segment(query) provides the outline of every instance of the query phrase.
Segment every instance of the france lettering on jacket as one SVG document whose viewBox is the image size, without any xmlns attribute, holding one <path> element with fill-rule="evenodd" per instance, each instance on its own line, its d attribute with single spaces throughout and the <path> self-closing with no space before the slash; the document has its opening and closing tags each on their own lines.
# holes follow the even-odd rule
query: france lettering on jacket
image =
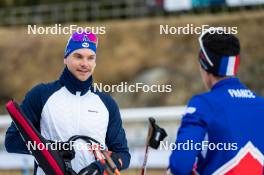
<svg viewBox="0 0 264 175">
<path fill-rule="evenodd" d="M 242 98 L 255 98 L 255 96 L 251 90 L 247 89 L 228 89 L 228 91 L 231 97 Z"/>
</svg>

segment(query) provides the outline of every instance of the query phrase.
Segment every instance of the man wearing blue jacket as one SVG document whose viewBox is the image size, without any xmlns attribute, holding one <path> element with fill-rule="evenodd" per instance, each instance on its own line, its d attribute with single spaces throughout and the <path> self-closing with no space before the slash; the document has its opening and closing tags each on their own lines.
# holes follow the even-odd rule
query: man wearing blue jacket
<svg viewBox="0 0 264 175">
<path fill-rule="evenodd" d="M 116 164 L 118 169 L 121 170 L 128 168 L 130 161 L 130 156 L 126 138 L 125 132 L 122 126 L 122 122 L 118 106 L 114 100 L 108 95 L 97 91 L 92 87 L 93 80 L 92 75 L 96 65 L 96 52 L 98 41 L 97 37 L 93 33 L 81 32 L 76 32 L 69 38 L 64 55 L 64 64 L 66 65 L 59 79 L 58 80 L 47 84 L 41 83 L 30 90 L 25 97 L 21 105 L 22 110 L 29 119 L 45 139 L 56 141 L 67 141 L 72 135 L 84 135 L 94 138 L 102 144 L 107 146 L 108 150 L 112 151 L 112 158 Z M 103 166 L 97 161 L 96 161 L 92 152 L 81 150 L 76 150 L 75 158 L 71 161 L 73 169 L 78 173 L 82 168 L 86 167 L 88 174 L 101 175 L 104 171 Z M 6 132 L 5 145 L 7 151 L 11 153 L 17 153 L 30 154 L 13 122 Z M 39 167 L 35 167 L 35 174 L 40 175 L 45 173 Z M 80 144 L 85 144 L 80 141 Z"/>
<path fill-rule="evenodd" d="M 264 153 L 264 140 L 262 135 L 264 132 L 264 99 L 258 96 L 240 82 L 236 76 L 239 62 L 240 46 L 239 40 L 233 35 L 225 33 L 223 30 L 215 28 L 203 33 L 199 38 L 200 50 L 199 55 L 200 71 L 202 79 L 209 92 L 196 95 L 189 101 L 186 113 L 183 117 L 181 123 L 177 136 L 176 143 L 177 148 L 172 151 L 169 162 L 169 168 L 171 173 L 175 175 L 187 175 L 191 174 L 212 175 L 246 175 L 250 174 L 259 175 L 263 175 Z"/>
</svg>

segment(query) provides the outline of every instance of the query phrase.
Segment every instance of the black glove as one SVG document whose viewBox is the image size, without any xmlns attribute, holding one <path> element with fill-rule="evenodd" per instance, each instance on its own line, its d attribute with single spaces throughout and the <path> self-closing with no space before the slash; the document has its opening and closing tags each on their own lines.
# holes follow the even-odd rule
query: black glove
<svg viewBox="0 0 264 175">
<path fill-rule="evenodd" d="M 101 175 L 102 173 L 100 172 L 100 168 L 95 164 L 97 163 L 91 163 L 90 165 L 82 169 L 78 174 L 79 175 Z"/>
<path fill-rule="evenodd" d="M 151 117 L 150 116 L 149 121 L 151 126 L 149 127 L 152 127 L 152 130 L 149 141 L 148 140 L 148 145 L 153 148 L 156 149 L 159 147 L 161 141 L 164 140 L 164 139 L 167 135 L 166 131 L 162 128 L 157 125 L 155 119 Z"/>
<path fill-rule="evenodd" d="M 121 158 L 117 153 L 113 152 L 112 151 L 111 157 L 115 164 L 118 170 L 121 170 L 123 166 L 123 163 Z"/>
</svg>

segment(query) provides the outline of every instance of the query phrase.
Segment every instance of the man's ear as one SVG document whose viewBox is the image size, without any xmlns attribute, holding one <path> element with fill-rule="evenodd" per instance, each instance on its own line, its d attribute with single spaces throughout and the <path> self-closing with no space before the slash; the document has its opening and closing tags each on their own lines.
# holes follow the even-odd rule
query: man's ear
<svg viewBox="0 0 264 175">
<path fill-rule="evenodd" d="M 64 64 L 66 65 L 67 60 L 66 59 L 68 58 L 64 58 Z"/>
</svg>

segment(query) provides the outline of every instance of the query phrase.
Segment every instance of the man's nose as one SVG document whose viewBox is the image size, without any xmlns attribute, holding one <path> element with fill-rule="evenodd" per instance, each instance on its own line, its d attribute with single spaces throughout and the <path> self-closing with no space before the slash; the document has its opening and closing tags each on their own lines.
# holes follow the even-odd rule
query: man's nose
<svg viewBox="0 0 264 175">
<path fill-rule="evenodd" d="M 90 66 L 90 62 L 86 59 L 83 59 L 81 63 L 81 66 L 85 67 L 89 67 Z"/>
</svg>

